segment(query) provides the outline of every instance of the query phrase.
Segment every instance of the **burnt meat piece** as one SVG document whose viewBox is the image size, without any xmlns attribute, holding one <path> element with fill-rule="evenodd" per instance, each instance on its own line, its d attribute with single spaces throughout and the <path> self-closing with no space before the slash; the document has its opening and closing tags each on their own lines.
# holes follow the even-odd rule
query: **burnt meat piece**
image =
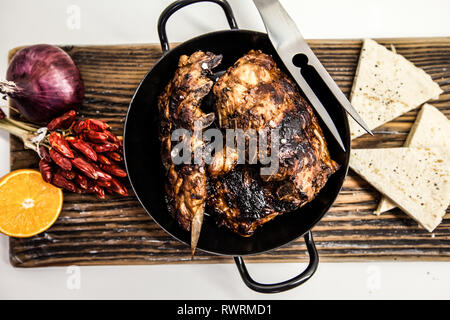
<svg viewBox="0 0 450 320">
<path fill-rule="evenodd" d="M 160 115 L 159 137 L 161 144 L 161 158 L 167 174 L 166 189 L 168 209 L 184 230 L 191 231 L 191 243 L 192 255 L 195 251 L 201 228 L 207 195 L 207 180 L 205 166 L 203 158 L 195 163 L 193 157 L 195 150 L 204 148 L 204 142 L 193 134 L 195 122 L 200 121 L 202 129 L 208 127 L 214 120 L 214 114 L 205 114 L 200 108 L 202 100 L 211 90 L 213 83 L 207 76 L 221 62 L 222 56 L 207 52 L 198 51 L 189 56 L 184 55 L 180 57 L 178 67 L 173 78 L 167 85 L 158 100 L 158 107 Z M 192 155 L 191 164 L 174 164 L 171 157 L 172 147 L 179 142 L 171 142 L 171 134 L 176 129 L 187 129 L 190 133 L 190 144 Z"/>
<path fill-rule="evenodd" d="M 279 135 L 278 170 L 269 175 L 256 175 L 248 165 L 236 171 L 235 165 L 221 165 L 227 161 L 220 159 L 212 164 L 220 164 L 207 168 L 211 174 L 214 193 L 208 200 L 208 204 L 216 212 L 220 222 L 240 234 L 249 235 L 260 225 L 287 211 L 291 211 L 312 200 L 323 187 L 330 176 L 340 167 L 331 159 L 324 136 L 313 110 L 301 96 L 295 83 L 277 67 L 272 57 L 259 51 L 252 51 L 242 57 L 221 76 L 214 86 L 213 92 L 217 100 L 216 107 L 219 125 L 223 129 L 241 129 L 245 130 L 278 129 Z M 256 199 L 250 206 L 252 197 Z M 219 158 L 224 154 L 218 153 Z"/>
<path fill-rule="evenodd" d="M 292 202 L 281 195 L 276 193 L 279 187 L 277 182 L 266 182 L 261 179 L 258 168 L 254 166 L 238 165 L 233 170 L 210 181 L 207 211 L 213 213 L 219 225 L 223 225 L 227 227 L 231 230 L 243 236 L 249 236 L 254 232 L 256 228 L 284 212 L 295 210 L 298 207 Z"/>
</svg>

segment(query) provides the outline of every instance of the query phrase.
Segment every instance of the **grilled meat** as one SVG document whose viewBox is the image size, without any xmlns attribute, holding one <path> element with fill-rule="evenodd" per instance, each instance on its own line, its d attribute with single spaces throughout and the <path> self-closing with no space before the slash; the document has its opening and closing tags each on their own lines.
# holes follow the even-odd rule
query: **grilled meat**
<svg viewBox="0 0 450 320">
<path fill-rule="evenodd" d="M 330 157 L 325 138 L 312 109 L 301 96 L 297 87 L 277 66 L 273 59 L 260 51 L 251 51 L 242 57 L 219 78 L 214 86 L 207 74 L 221 62 L 221 56 L 199 51 L 189 56 L 182 56 L 176 73 L 159 98 L 161 155 L 167 174 L 166 188 L 168 209 L 185 230 L 191 230 L 191 248 L 194 253 L 200 232 L 205 208 L 217 219 L 218 223 L 244 236 L 250 236 L 257 227 L 285 212 L 292 211 L 312 200 L 323 187 L 329 178 L 339 167 Z M 268 175 L 261 175 L 260 165 L 237 164 L 238 152 L 228 146 L 215 153 L 212 163 L 207 165 L 203 159 L 192 164 L 174 164 L 171 157 L 173 150 L 171 136 L 174 129 L 182 128 L 192 132 L 196 121 L 200 121 L 202 129 L 208 127 L 214 120 L 214 114 L 207 114 L 201 110 L 202 101 L 212 89 L 215 102 L 217 125 L 222 129 L 262 130 L 277 129 L 279 146 L 276 159 L 279 164 L 278 170 Z M 189 142 L 193 154 L 205 147 L 205 143 L 195 135 L 191 135 Z M 269 153 L 273 152 L 276 141 L 268 140 Z"/>
<path fill-rule="evenodd" d="M 339 168 L 338 164 L 331 160 L 324 136 L 312 109 L 301 96 L 297 87 L 276 65 L 272 57 L 261 52 L 252 50 L 242 57 L 221 76 L 214 86 L 213 91 L 217 100 L 216 109 L 220 127 L 226 129 L 260 130 L 265 129 L 277 129 L 279 133 L 279 169 L 273 174 L 257 177 L 247 169 L 239 169 L 240 175 L 232 170 L 236 170 L 233 165 L 216 166 L 208 171 L 214 173 L 213 185 L 215 193 L 207 202 L 218 215 L 220 222 L 238 233 L 250 235 L 256 227 L 287 211 L 291 211 L 312 200 L 325 184 L 329 176 Z M 243 198 L 258 198 L 257 205 L 246 206 L 250 202 Z M 216 162 L 225 164 L 225 160 Z M 280 206 L 279 203 L 288 204 Z"/>
<path fill-rule="evenodd" d="M 227 227 L 231 230 L 243 236 L 250 236 L 255 230 L 259 226 L 271 220 L 281 213 L 291 211 L 297 208 L 296 204 L 278 192 L 283 192 L 278 182 L 266 182 L 261 179 L 258 168 L 254 166 L 241 165 L 237 165 L 234 169 L 226 174 L 218 176 L 210 181 L 209 186 L 209 193 L 207 211 L 212 213 L 215 217 L 219 225 L 223 225 Z"/>
<path fill-rule="evenodd" d="M 160 118 L 159 136 L 161 143 L 161 158 L 167 174 L 166 188 L 168 209 L 179 223 L 181 227 L 188 231 L 191 230 L 191 247 L 193 255 L 197 244 L 203 219 L 205 203 L 207 196 L 206 187 L 207 180 L 204 160 L 200 158 L 196 161 L 192 158 L 189 164 L 174 164 L 171 157 L 172 147 L 171 134 L 176 129 L 185 129 L 193 133 L 195 128 L 195 122 L 200 121 L 202 129 L 208 127 L 214 120 L 214 114 L 205 114 L 200 108 L 202 100 L 211 90 L 213 83 L 206 75 L 221 62 L 222 56 L 206 52 L 198 51 L 189 56 L 184 55 L 180 57 L 178 67 L 173 78 L 167 85 L 163 93 L 159 96 L 158 103 Z M 204 143 L 198 136 L 191 134 L 189 141 L 193 157 L 197 149 L 203 149 Z"/>
</svg>

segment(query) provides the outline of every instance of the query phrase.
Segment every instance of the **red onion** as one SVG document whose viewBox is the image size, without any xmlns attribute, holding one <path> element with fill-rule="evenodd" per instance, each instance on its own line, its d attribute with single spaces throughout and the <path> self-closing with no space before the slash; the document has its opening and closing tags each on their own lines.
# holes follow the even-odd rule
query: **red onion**
<svg viewBox="0 0 450 320">
<path fill-rule="evenodd" d="M 81 78 L 80 72 L 69 55 L 61 49 L 51 45 L 41 44 L 27 47 L 20 50 L 15 54 L 10 63 L 7 73 L 7 81 L 0 81 L 0 92 L 9 96 L 13 101 L 16 108 L 31 122 L 45 123 L 71 109 L 78 109 L 84 96 L 84 85 Z"/>
</svg>

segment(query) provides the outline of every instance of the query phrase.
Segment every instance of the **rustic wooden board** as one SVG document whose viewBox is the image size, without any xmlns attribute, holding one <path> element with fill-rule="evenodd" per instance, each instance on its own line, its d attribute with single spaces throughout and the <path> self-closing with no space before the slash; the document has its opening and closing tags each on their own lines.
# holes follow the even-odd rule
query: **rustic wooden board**
<svg viewBox="0 0 450 320">
<path fill-rule="evenodd" d="M 191 261 L 189 247 L 173 239 L 158 227 L 141 207 L 134 196 L 125 198 L 111 197 L 101 201 L 92 196 L 66 193 L 63 211 L 57 222 L 46 232 L 28 239 L 10 239 L 10 260 L 13 266 L 30 267 L 64 265 L 104 265 L 232 262 L 231 258 L 212 255 L 197 251 L 195 259 Z M 377 217 L 372 214 L 380 197 L 379 193 L 350 170 L 341 193 L 332 208 L 313 230 L 321 261 L 414 260 L 450 260 L 450 216 L 448 211 L 442 223 L 432 234 L 418 227 L 416 223 L 397 209 Z M 120 134 L 128 104 L 139 82 L 161 54 L 158 44 L 139 45 L 64 47 L 80 68 L 86 87 L 86 97 L 80 114 L 105 120 L 112 124 L 116 133 Z M 429 73 L 445 92 L 438 101 L 430 102 L 450 117 L 450 37 L 442 38 L 398 39 L 377 40 L 386 46 L 395 45 L 398 52 Z M 352 83 L 361 46 L 361 40 L 311 40 L 310 44 L 317 55 L 345 93 L 349 93 Z M 374 137 L 364 136 L 353 142 L 353 147 L 397 147 L 402 145 L 417 114 L 418 108 L 377 129 Z M 246 262 L 277 262 L 307 260 L 303 240 L 301 239 L 271 252 L 247 257 Z M 11 169 L 36 167 L 37 157 L 30 151 L 24 150 L 20 140 L 11 138 Z"/>
</svg>

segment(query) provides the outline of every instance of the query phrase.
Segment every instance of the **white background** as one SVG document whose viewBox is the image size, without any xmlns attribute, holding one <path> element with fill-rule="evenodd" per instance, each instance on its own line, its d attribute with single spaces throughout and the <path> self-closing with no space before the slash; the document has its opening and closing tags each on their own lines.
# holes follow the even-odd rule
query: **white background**
<svg viewBox="0 0 450 320">
<path fill-rule="evenodd" d="M 310 299 L 354 298 L 358 299 L 403 298 L 450 298 L 450 262 L 379 262 L 357 263 L 321 263 L 315 276 L 304 285 L 291 291 L 275 295 L 264 295 L 249 291 L 241 281 L 235 266 L 231 264 L 91 267 L 82 267 L 76 270 L 60 267 L 29 269 L 12 268 L 8 259 L 8 238 L 0 235 L 0 299 L 34 299 L 38 298 L 79 299 L 259 299 L 269 298 Z M 5 76 L 8 50 L 16 46 L 40 43 L 63 44 L 113 44 L 158 42 L 156 23 L 160 13 L 172 0 L 121 1 L 71 0 L 16 0 L 12 1 L 0 0 L 0 78 Z M 365 0 L 316 0 L 312 1 L 284 0 L 283 3 L 302 30 L 305 38 L 340 38 L 450 36 L 450 0 Z M 226 21 L 219 7 L 213 4 L 197 4 L 173 16 L 168 25 L 168 34 L 171 41 L 182 41 L 202 33 L 227 28 Z M 255 279 L 261 281 L 281 281 L 298 273 L 302 265 L 298 264 L 284 263 L 280 264 L 253 264 L 248 267 Z M 263 31 L 263 25 L 250 0 L 230 0 L 238 23 L 241 28 Z M 9 172 L 8 136 L 0 132 L 0 176 Z M 71 8 L 80 9 L 79 24 L 71 18 Z M 80 282 L 73 281 L 78 274 Z"/>
</svg>

